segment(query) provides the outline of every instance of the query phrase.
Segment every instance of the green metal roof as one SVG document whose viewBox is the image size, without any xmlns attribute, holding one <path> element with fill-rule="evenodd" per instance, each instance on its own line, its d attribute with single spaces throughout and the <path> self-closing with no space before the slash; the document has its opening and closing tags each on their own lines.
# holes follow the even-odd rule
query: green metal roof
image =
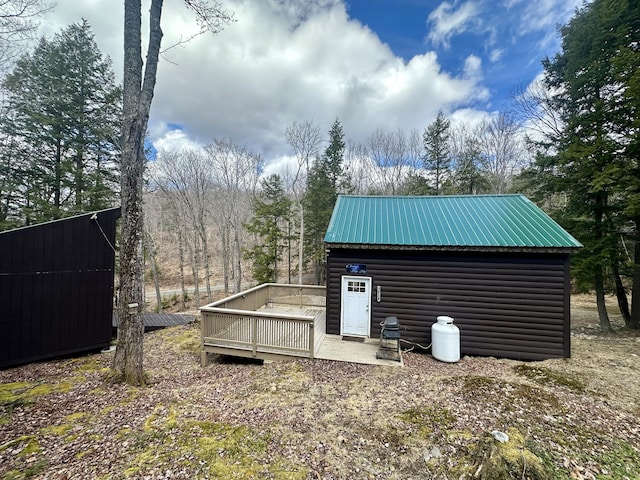
<svg viewBox="0 0 640 480">
<path fill-rule="evenodd" d="M 562 248 L 580 248 L 581 244 L 524 195 L 471 195 L 467 196 L 339 196 L 334 209 L 324 241 L 330 244 L 348 244 L 402 246 L 445 248 Z"/>
</svg>

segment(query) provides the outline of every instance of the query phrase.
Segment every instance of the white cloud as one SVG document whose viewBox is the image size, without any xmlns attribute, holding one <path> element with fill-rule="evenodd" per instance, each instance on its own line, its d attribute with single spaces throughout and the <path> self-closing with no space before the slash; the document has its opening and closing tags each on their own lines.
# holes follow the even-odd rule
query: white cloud
<svg viewBox="0 0 640 480">
<path fill-rule="evenodd" d="M 523 35 L 531 32 L 542 31 L 548 32 L 543 41 L 542 47 L 548 47 L 552 41 L 558 38 L 555 28 L 556 25 L 565 23 L 572 16 L 576 9 L 582 5 L 584 0 L 540 0 L 533 2 L 527 2 L 521 17 L 519 33 Z"/>
<path fill-rule="evenodd" d="M 459 34 L 465 31 L 474 23 L 479 12 L 479 8 L 477 4 L 471 1 L 463 3 L 458 9 L 455 9 L 455 5 L 445 1 L 429 14 L 427 21 L 429 29 L 428 39 L 435 45 L 441 44 L 448 48 L 450 38 L 454 35 Z"/>
<path fill-rule="evenodd" d="M 495 48 L 497 49 L 492 49 L 489 53 L 489 60 L 493 63 L 495 63 L 501 60 L 505 52 L 505 50 L 500 48 Z"/>
<path fill-rule="evenodd" d="M 160 131 L 159 125 L 156 125 L 156 134 L 152 136 L 152 142 L 154 147 L 159 151 L 165 150 L 166 151 L 172 151 L 184 149 L 190 149 L 197 150 L 203 147 L 203 145 L 188 137 L 188 136 L 182 129 L 171 129 L 165 128 Z"/>
<path fill-rule="evenodd" d="M 477 78 L 481 78 L 482 70 L 482 62 L 480 58 L 474 55 L 470 55 L 465 59 L 464 68 L 464 77 L 472 79 Z"/>
<path fill-rule="evenodd" d="M 439 110 L 454 111 L 489 95 L 483 86 L 479 59 L 466 59 L 463 74 L 457 76 L 443 70 L 434 51 L 418 55 L 406 62 L 399 58 L 368 28 L 348 17 L 343 2 L 338 0 L 226 0 L 224 6 L 234 12 L 236 20 L 216 36 L 206 34 L 185 45 L 170 50 L 160 64 L 149 126 L 150 134 L 156 149 L 180 145 L 200 145 L 220 137 L 228 138 L 262 154 L 267 161 L 283 161 L 291 152 L 284 138 L 285 128 L 293 121 L 315 121 L 325 133 L 337 116 L 342 121 L 347 137 L 354 142 L 362 142 L 377 128 L 410 130 L 414 128 L 421 130 L 433 120 Z M 110 0 L 58 0 L 56 9 L 47 19 L 44 29 L 49 34 L 85 17 L 93 28 L 99 47 L 113 58 L 117 77 L 122 78 L 122 6 Z M 193 19 L 180 0 L 165 0 L 163 15 L 163 45 L 170 45 L 196 29 Z M 467 18 L 475 4 L 468 2 L 456 10 L 457 18 Z M 180 125 L 181 129 L 171 129 L 170 124 Z"/>
<path fill-rule="evenodd" d="M 485 111 L 465 108 L 463 109 L 458 109 L 450 115 L 448 117 L 451 123 L 452 127 L 462 126 L 463 125 L 471 130 L 480 125 L 490 115 Z"/>
</svg>

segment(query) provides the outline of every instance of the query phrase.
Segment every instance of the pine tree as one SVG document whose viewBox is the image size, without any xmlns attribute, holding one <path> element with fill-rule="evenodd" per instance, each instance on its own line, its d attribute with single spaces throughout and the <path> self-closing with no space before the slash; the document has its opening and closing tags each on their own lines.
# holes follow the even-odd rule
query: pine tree
<svg viewBox="0 0 640 480">
<path fill-rule="evenodd" d="M 423 142 L 425 154 L 423 158 L 423 162 L 424 168 L 432 173 L 434 180 L 434 189 L 437 196 L 441 194 L 442 185 L 449 170 L 451 159 L 449 154 L 450 122 L 445 117 L 442 111 L 439 111 L 436 118 L 425 130 L 423 134 Z"/>
<path fill-rule="evenodd" d="M 349 193 L 351 189 L 351 182 L 349 176 L 343 167 L 345 147 L 345 135 L 341 124 L 337 118 L 329 131 L 330 142 L 323 155 L 314 162 L 308 175 L 306 192 L 303 202 L 305 213 L 305 247 L 307 260 L 312 262 L 317 283 L 321 284 L 324 279 L 323 263 L 325 258 L 324 237 L 339 193 Z"/>
<path fill-rule="evenodd" d="M 259 283 L 278 282 L 278 262 L 282 259 L 282 255 L 285 245 L 288 229 L 286 224 L 291 207 L 291 200 L 286 196 L 281 176 L 274 174 L 262 180 L 260 194 L 253 199 L 253 206 L 254 217 L 246 226 L 248 231 L 256 235 L 257 239 L 256 245 L 251 249 L 244 252 L 245 258 L 253 261 L 254 271 L 254 279 Z"/>
<path fill-rule="evenodd" d="M 637 240 L 638 222 L 633 219 L 640 220 L 640 203 L 633 200 L 640 187 L 638 158 L 633 156 L 633 137 L 637 138 L 638 93 L 633 87 L 639 59 L 636 39 L 640 34 L 640 14 L 634 2 L 613 0 L 597 0 L 581 8 L 569 22 L 561 28 L 562 50 L 551 59 L 545 59 L 546 86 L 556 94 L 549 98 L 545 106 L 557 114 L 562 128 L 549 134 L 541 146 L 535 166 L 521 177 L 540 184 L 536 188 L 542 196 L 560 194 L 567 200 L 555 217 L 575 233 L 585 246 L 574 258 L 573 274 L 582 284 L 587 283 L 595 288 L 601 329 L 611 330 L 604 295 L 613 283 L 622 311 L 626 309 L 626 293 L 620 277 L 621 255 L 620 233 L 631 229 L 634 233 L 632 240 Z M 633 317 L 640 319 L 640 248 L 634 259 L 638 279 L 634 277 Z"/>
<path fill-rule="evenodd" d="M 118 132 L 120 117 L 120 89 L 116 86 L 110 60 L 101 54 L 93 38 L 89 24 L 85 20 L 80 24 L 72 24 L 50 40 L 42 38 L 32 53 L 22 56 L 3 84 L 7 94 L 6 110 L 0 120 L 4 140 L 13 147 L 2 152 L 0 164 L 7 165 L 17 174 L 14 180 L 19 182 L 12 191 L 14 195 L 10 205 L 5 197 L 1 203 L 12 207 L 14 218 L 25 224 L 54 219 L 81 212 L 105 208 L 114 203 L 117 195 L 117 178 Z M 2 176 L 0 183 L 7 180 Z"/>
</svg>

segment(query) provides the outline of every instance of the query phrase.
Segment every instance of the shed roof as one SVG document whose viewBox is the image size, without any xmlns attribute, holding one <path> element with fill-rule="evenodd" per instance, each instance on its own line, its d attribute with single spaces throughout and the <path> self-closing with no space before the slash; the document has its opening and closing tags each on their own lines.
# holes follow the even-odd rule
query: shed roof
<svg viewBox="0 0 640 480">
<path fill-rule="evenodd" d="M 438 249 L 503 249 L 514 248 L 572 249 L 582 247 L 580 243 L 524 195 L 470 195 L 466 196 L 339 196 L 337 200 L 324 241 L 332 246 L 341 245 L 427 247 Z"/>
</svg>

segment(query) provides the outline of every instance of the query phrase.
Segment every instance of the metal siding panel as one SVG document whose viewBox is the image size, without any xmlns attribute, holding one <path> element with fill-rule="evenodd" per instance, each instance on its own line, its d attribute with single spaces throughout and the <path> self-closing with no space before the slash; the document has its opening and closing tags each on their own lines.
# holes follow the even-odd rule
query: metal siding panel
<svg viewBox="0 0 640 480">
<path fill-rule="evenodd" d="M 64 354 L 83 351 L 107 346 L 111 338 L 111 319 L 113 288 L 113 273 L 115 254 L 88 215 L 0 233 L 0 332 L 2 353 L 0 357 L 0 366 L 4 367 Z M 116 221 L 120 214 L 118 208 L 98 213 L 105 234 L 114 244 Z"/>
</svg>

